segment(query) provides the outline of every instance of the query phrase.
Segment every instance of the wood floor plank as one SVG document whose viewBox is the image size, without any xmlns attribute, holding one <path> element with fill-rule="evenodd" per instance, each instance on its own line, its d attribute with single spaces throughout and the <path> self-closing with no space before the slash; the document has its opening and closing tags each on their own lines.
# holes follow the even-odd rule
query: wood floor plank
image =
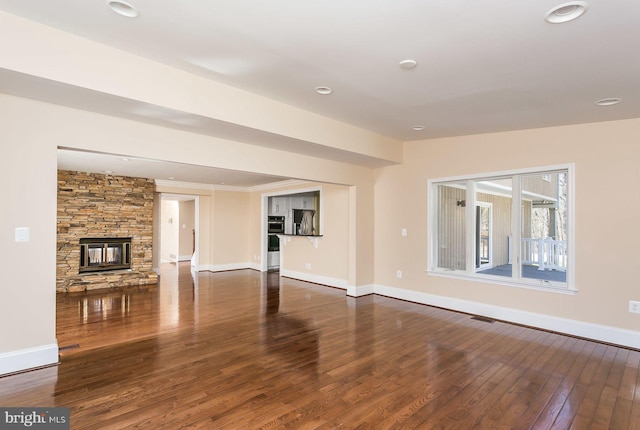
<svg viewBox="0 0 640 430">
<path fill-rule="evenodd" d="M 192 273 L 188 265 L 164 265 L 158 287 L 57 295 L 57 337 L 62 348 L 60 366 L 0 378 L 0 404 L 4 406 L 70 406 L 72 429 L 447 429 L 495 428 L 534 429 L 639 429 L 640 421 L 640 352 L 496 321 L 472 319 L 469 315 L 379 296 L 347 297 L 341 290 L 249 270 Z"/>
<path fill-rule="evenodd" d="M 546 404 L 530 427 L 533 429 L 543 429 L 552 428 L 554 422 L 558 421 L 557 428 L 564 428 L 559 424 L 564 418 L 561 416 L 564 411 L 570 411 L 564 415 L 570 420 L 565 427 L 569 427 L 572 419 L 571 410 L 567 406 L 572 404 L 571 399 L 572 393 L 574 397 L 579 393 L 573 393 L 573 389 L 576 385 L 576 381 L 583 370 L 590 357 L 595 348 L 595 343 L 582 340 L 577 340 L 575 347 L 570 350 L 567 358 L 563 360 L 558 367 L 557 373 L 562 379 L 553 394 L 547 399 Z"/>
</svg>

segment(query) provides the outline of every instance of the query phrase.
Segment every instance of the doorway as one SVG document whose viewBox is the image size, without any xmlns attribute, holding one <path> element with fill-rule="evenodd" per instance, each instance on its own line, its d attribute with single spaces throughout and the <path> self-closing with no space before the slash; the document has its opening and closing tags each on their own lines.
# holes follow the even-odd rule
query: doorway
<svg viewBox="0 0 640 430">
<path fill-rule="evenodd" d="M 198 239 L 197 235 L 198 227 L 198 197 L 191 195 L 160 194 L 159 220 L 157 224 L 159 241 L 159 263 L 176 263 L 190 260 L 192 266 L 197 266 L 197 259 Z"/>
</svg>

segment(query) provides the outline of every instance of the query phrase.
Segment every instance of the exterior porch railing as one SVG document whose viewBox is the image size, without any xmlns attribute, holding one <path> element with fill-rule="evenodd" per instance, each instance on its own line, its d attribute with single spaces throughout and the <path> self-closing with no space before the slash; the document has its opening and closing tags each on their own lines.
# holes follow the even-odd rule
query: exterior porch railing
<svg viewBox="0 0 640 430">
<path fill-rule="evenodd" d="M 542 238 L 538 239 L 528 238 L 522 238 L 522 260 L 523 264 L 538 264 L 538 270 L 550 270 L 567 271 L 567 251 L 566 242 L 552 239 L 553 238 Z"/>
</svg>

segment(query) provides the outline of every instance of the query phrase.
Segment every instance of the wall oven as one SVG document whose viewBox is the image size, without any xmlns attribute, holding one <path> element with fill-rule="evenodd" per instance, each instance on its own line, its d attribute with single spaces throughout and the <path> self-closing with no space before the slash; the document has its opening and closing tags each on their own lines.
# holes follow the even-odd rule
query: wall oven
<svg viewBox="0 0 640 430">
<path fill-rule="evenodd" d="M 268 216 L 268 234 L 285 234 L 285 216 Z"/>
</svg>

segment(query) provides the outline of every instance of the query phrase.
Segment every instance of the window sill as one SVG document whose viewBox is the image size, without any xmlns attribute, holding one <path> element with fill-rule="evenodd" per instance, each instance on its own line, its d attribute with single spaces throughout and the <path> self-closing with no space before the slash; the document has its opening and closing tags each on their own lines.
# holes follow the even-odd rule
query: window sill
<svg viewBox="0 0 640 430">
<path fill-rule="evenodd" d="M 440 270 L 435 271 L 431 270 L 427 270 L 428 275 L 482 283 L 486 283 L 533 290 L 568 295 L 574 295 L 578 292 L 575 288 L 570 288 L 567 284 L 563 284 L 555 282 L 542 280 L 527 280 L 525 279 L 516 281 L 512 279 L 500 276 L 484 275 L 470 275 L 465 272 L 456 271 Z"/>
</svg>

